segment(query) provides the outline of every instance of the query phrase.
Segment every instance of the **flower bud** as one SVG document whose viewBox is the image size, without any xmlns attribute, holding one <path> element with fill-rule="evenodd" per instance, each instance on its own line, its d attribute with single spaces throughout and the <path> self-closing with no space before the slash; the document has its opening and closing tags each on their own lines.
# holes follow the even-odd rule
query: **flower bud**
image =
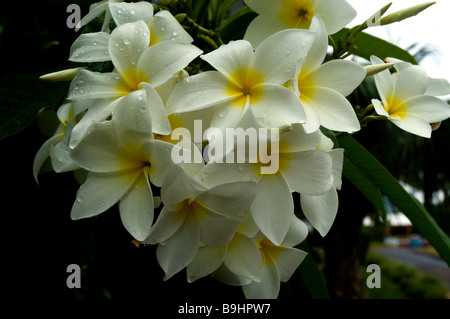
<svg viewBox="0 0 450 319">
<path fill-rule="evenodd" d="M 380 23 L 381 21 L 381 25 L 385 25 L 404 20 L 414 16 L 418 14 L 437 2 L 433 1 L 432 2 L 428 2 L 400 10 L 381 18 Z"/>
<path fill-rule="evenodd" d="M 79 68 L 68 69 L 55 72 L 42 75 L 40 78 L 41 80 L 57 82 L 70 81 L 74 78 L 81 69 L 85 69 L 87 67 L 77 67 Z"/>
<path fill-rule="evenodd" d="M 167 6 L 170 5 L 171 1 L 172 0 L 160 0 L 160 4 L 163 6 Z"/>
<path fill-rule="evenodd" d="M 366 77 L 374 75 L 383 71 L 389 69 L 394 66 L 394 63 L 384 63 L 386 64 L 381 64 L 371 65 L 365 66 L 366 73 Z"/>
</svg>

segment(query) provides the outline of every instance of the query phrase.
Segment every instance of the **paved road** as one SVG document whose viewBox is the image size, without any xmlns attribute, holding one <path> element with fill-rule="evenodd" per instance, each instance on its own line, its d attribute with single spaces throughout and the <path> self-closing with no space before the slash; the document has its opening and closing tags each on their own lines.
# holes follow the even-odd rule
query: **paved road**
<svg viewBox="0 0 450 319">
<path fill-rule="evenodd" d="M 442 283 L 446 285 L 448 290 L 450 291 L 450 269 L 446 262 L 439 257 L 427 254 L 421 252 L 416 249 L 407 247 L 375 247 L 374 250 L 392 259 L 407 263 L 412 265 L 416 267 L 425 273 L 431 274 L 437 277 L 442 279 Z"/>
</svg>

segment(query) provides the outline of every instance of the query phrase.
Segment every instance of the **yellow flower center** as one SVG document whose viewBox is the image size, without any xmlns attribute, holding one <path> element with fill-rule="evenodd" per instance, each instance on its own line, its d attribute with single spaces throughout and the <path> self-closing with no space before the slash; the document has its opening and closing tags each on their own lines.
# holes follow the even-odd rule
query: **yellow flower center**
<svg viewBox="0 0 450 319">
<path fill-rule="evenodd" d="M 249 69 L 237 69 L 231 76 L 231 80 L 228 85 L 226 89 L 228 96 L 240 96 L 233 101 L 237 106 L 245 107 L 248 98 L 250 98 L 253 102 L 258 100 L 260 97 L 259 91 L 253 89 L 257 84 L 264 83 L 264 78 L 261 74 L 256 71 Z"/>
<path fill-rule="evenodd" d="M 387 104 L 383 106 L 385 110 L 391 117 L 401 119 L 405 115 L 406 111 L 405 105 L 404 104 L 402 100 L 398 99 L 394 96 L 391 97 L 391 98 L 387 100 Z"/>
<path fill-rule="evenodd" d="M 280 18 L 285 21 L 289 28 L 308 29 L 315 14 L 313 6 L 309 0 L 294 0 L 286 2 L 281 11 Z"/>
</svg>

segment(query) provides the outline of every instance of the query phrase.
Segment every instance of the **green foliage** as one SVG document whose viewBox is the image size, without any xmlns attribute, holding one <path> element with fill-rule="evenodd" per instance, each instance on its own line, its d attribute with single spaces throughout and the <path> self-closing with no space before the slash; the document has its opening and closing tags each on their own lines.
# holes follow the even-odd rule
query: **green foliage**
<svg viewBox="0 0 450 319">
<path fill-rule="evenodd" d="M 385 194 L 396 207 L 406 215 L 423 236 L 425 236 L 446 262 L 450 265 L 450 239 L 442 230 L 426 209 L 414 197 L 410 195 L 398 181 L 380 162 L 352 137 L 348 135 L 344 135 L 339 138 L 339 146 L 344 148 L 346 156 L 371 182 L 381 193 Z M 358 177 L 350 176 L 351 181 Z"/>
<path fill-rule="evenodd" d="M 68 83 L 52 83 L 39 80 L 38 76 L 26 75 L 14 77 L 10 82 L 0 89 L 0 122 L 0 140 L 6 137 L 20 132 L 33 123 L 39 111 L 48 108 L 55 108 L 59 106 L 67 93 L 68 87 Z"/>
<path fill-rule="evenodd" d="M 367 289 L 366 292 L 370 298 L 377 299 L 395 298 L 400 299 L 447 299 L 447 290 L 437 277 L 423 273 L 409 264 L 404 263 L 391 260 L 378 253 L 370 252 L 367 257 L 367 264 L 376 264 L 380 266 L 381 272 L 381 288 L 377 289 Z M 365 277 L 369 274 L 365 272 Z"/>
</svg>

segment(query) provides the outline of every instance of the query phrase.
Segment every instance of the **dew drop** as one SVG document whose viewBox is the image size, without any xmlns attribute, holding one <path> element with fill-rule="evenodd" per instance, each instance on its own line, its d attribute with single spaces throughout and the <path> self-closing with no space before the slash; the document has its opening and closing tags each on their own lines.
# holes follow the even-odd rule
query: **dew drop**
<svg viewBox="0 0 450 319">
<path fill-rule="evenodd" d="M 173 31 L 172 34 L 175 38 L 178 34 L 178 32 L 177 31 Z"/>
<path fill-rule="evenodd" d="M 143 129 L 147 128 L 146 127 L 146 125 L 144 121 L 140 121 L 139 124 L 139 126 Z"/>
<path fill-rule="evenodd" d="M 124 42 L 125 45 L 129 45 L 130 44 L 130 40 L 129 39 L 125 39 Z"/>
<path fill-rule="evenodd" d="M 131 9 L 130 12 L 130 14 L 134 15 L 136 13 L 135 9 Z"/>
<path fill-rule="evenodd" d="M 142 101 L 143 100 L 143 96 L 141 94 L 138 98 L 139 101 Z M 145 108 L 145 107 L 144 106 L 144 108 Z"/>
<path fill-rule="evenodd" d="M 140 109 L 141 112 L 145 112 L 146 111 L 146 107 L 144 106 L 143 105 Z M 141 99 L 139 100 L 142 100 L 142 96 L 138 97 Z"/>
<path fill-rule="evenodd" d="M 81 195 L 77 197 L 76 201 L 79 203 L 83 202 L 83 198 Z"/>
<path fill-rule="evenodd" d="M 219 118 L 224 118 L 228 113 L 228 111 L 226 110 L 223 111 L 219 113 Z"/>
</svg>

